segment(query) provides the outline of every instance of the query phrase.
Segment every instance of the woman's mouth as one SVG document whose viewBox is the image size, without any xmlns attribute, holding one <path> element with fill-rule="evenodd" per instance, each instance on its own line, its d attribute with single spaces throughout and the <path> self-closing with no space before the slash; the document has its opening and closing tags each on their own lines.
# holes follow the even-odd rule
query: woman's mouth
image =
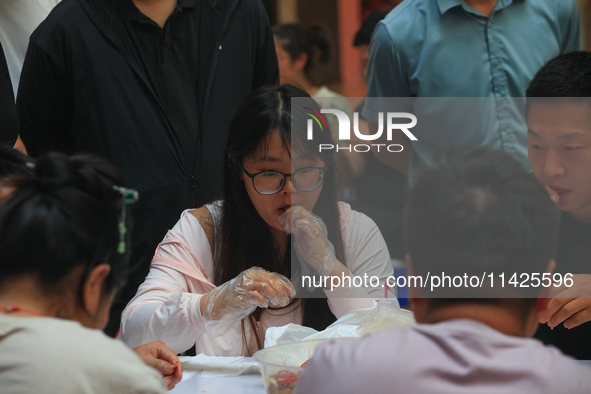
<svg viewBox="0 0 591 394">
<path fill-rule="evenodd" d="M 277 208 L 277 213 L 278 211 L 279 215 L 282 215 L 289 207 L 290 209 L 290 205 L 286 205 L 282 207 L 281 206 L 278 210 Z"/>
</svg>

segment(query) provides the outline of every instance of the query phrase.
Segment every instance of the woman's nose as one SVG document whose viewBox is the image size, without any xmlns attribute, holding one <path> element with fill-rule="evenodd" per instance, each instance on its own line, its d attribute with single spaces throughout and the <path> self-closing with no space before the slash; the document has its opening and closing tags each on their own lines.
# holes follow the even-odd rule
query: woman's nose
<svg viewBox="0 0 591 394">
<path fill-rule="evenodd" d="M 283 193 L 288 194 L 293 194 L 297 190 L 293 185 L 291 176 L 287 176 L 285 180 L 285 183 L 283 189 L 282 188 Z"/>
</svg>

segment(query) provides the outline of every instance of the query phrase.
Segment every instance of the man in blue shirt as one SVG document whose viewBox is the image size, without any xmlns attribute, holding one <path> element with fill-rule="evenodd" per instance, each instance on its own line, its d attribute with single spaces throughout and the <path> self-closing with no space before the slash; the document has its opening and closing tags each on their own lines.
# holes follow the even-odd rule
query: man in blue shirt
<svg viewBox="0 0 591 394">
<path fill-rule="evenodd" d="M 413 168 L 420 164 L 430 164 L 434 155 L 443 148 L 464 145 L 480 146 L 485 145 L 505 150 L 527 166 L 527 136 L 522 101 L 502 100 L 507 97 L 523 97 L 528 83 L 539 68 L 556 55 L 579 49 L 579 23 L 575 0 L 406 0 L 395 8 L 377 27 L 370 48 L 368 95 L 363 114 L 368 119 L 377 122 L 379 112 L 391 111 L 383 97 L 483 97 L 475 112 L 474 100 L 427 100 L 428 113 L 442 126 L 422 129 L 415 134 L 418 140 L 411 143 L 403 133 L 395 132 L 389 144 L 398 143 L 405 147 L 404 153 L 392 153 L 383 149 L 378 154 L 380 159 L 403 173 L 410 172 L 411 180 Z M 456 123 L 466 115 L 472 115 L 488 121 Z M 420 113 L 415 104 L 408 112 Z M 423 119 L 417 114 L 419 125 Z"/>
</svg>

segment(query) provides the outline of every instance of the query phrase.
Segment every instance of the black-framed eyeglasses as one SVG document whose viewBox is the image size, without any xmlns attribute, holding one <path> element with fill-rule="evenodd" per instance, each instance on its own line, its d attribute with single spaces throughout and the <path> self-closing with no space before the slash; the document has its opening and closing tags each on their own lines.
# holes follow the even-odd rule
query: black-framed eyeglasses
<svg viewBox="0 0 591 394">
<path fill-rule="evenodd" d="M 241 163 L 237 162 L 242 171 L 252 179 L 254 189 L 260 194 L 267 195 L 275 194 L 281 191 L 285 185 L 286 177 L 291 177 L 293 185 L 298 191 L 311 191 L 320 187 L 323 182 L 324 172 L 329 167 L 304 167 L 292 173 L 288 174 L 270 170 L 252 174 L 245 169 Z"/>
</svg>

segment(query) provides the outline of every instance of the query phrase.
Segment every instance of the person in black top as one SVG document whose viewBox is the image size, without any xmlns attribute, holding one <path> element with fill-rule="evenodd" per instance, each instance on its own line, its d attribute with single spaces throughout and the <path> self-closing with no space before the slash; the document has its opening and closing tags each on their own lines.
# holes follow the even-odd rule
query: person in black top
<svg viewBox="0 0 591 394">
<path fill-rule="evenodd" d="M 0 44 L 0 125 L 0 143 L 4 143 L 8 145 L 13 146 L 17 139 L 18 135 L 18 117 L 15 105 L 13 90 L 7 65 L 1 43 Z"/>
<path fill-rule="evenodd" d="M 562 351 L 579 359 L 591 360 L 591 52 L 580 51 L 561 55 L 553 59 L 540 69 L 527 88 L 528 156 L 535 176 L 548 190 L 562 212 L 558 250 L 555 258 L 557 265 L 555 272 L 565 275 L 573 274 L 573 282 L 550 290 L 552 298 L 540 316 L 540 326 L 535 336 L 546 343 L 559 347 Z"/>
<path fill-rule="evenodd" d="M 241 101 L 256 87 L 279 82 L 279 74 L 273 39 L 267 15 L 259 0 L 70 0 L 59 3 L 31 37 L 20 80 L 17 102 L 21 122 L 20 134 L 29 154 L 35 158 L 50 150 L 71 154 L 82 151 L 103 155 L 120 167 L 128 184 L 137 190 L 143 198 L 130 210 L 135 222 L 129 281 L 114 304 L 107 333 L 114 334 L 119 327 L 120 313 L 144 280 L 156 247 L 184 210 L 217 199 L 220 191 L 229 121 Z"/>
</svg>

